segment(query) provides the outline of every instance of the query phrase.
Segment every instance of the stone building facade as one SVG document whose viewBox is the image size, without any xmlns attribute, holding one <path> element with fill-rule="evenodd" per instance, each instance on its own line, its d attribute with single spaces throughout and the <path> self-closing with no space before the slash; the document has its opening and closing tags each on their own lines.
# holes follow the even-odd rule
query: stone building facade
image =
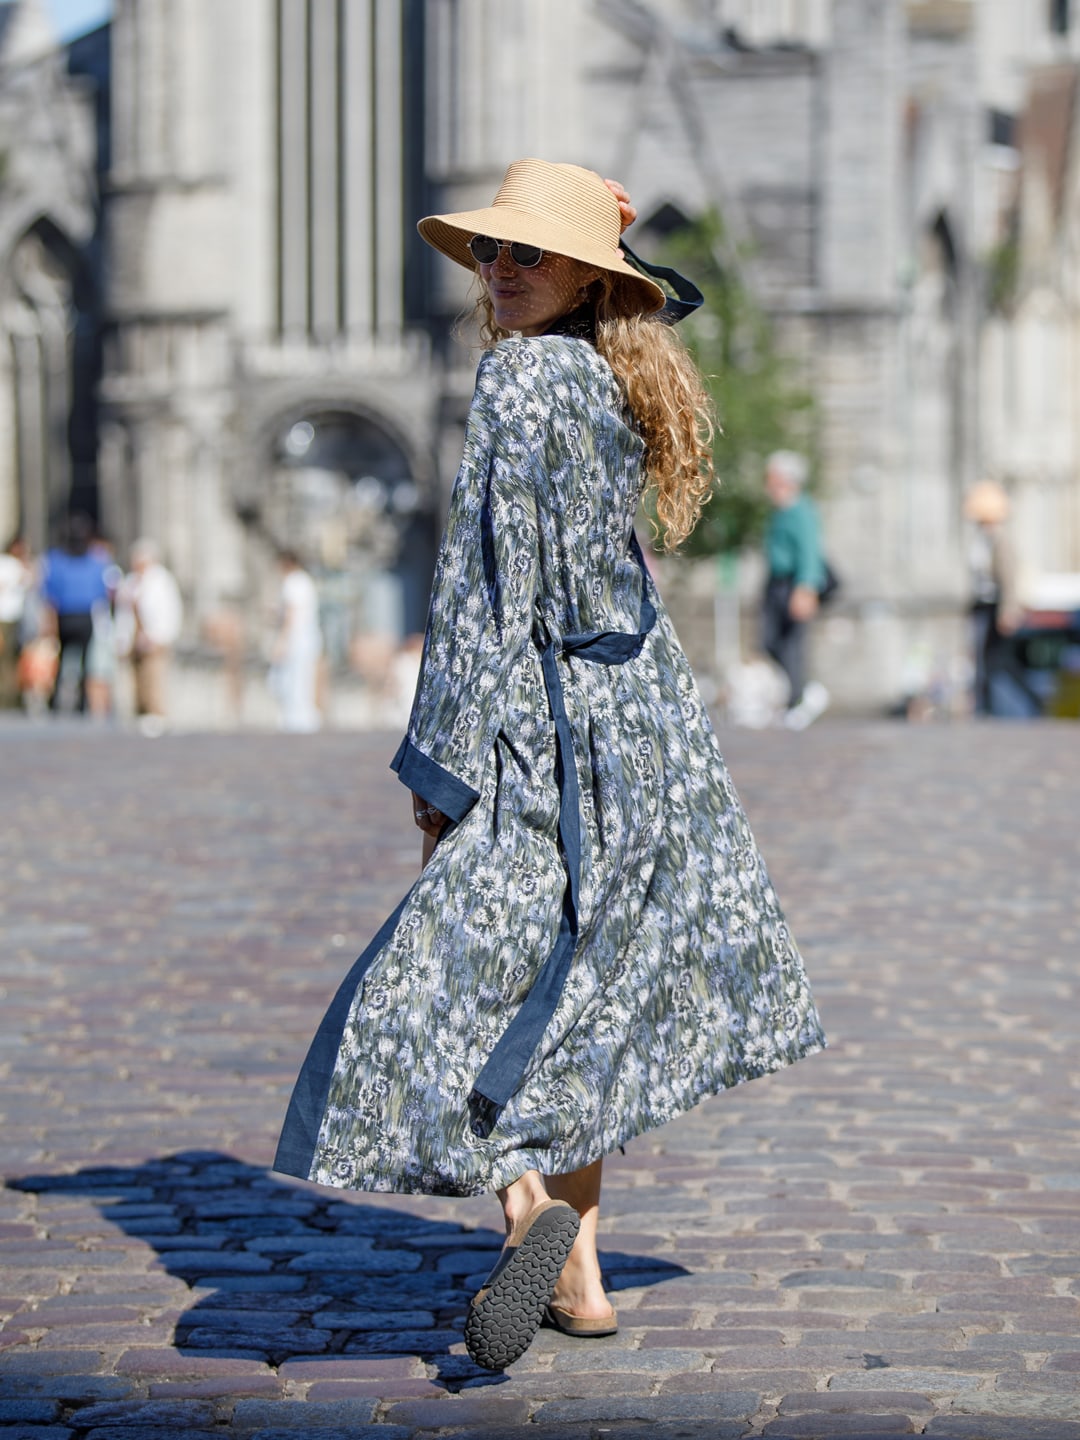
<svg viewBox="0 0 1080 1440">
<path fill-rule="evenodd" d="M 270 593 L 273 547 L 295 544 L 318 570 L 334 658 L 344 661 L 358 636 L 400 637 L 421 626 L 439 517 L 457 457 L 474 358 L 448 340 L 451 319 L 465 304 L 469 278 L 419 244 L 413 226 L 419 214 L 486 203 L 507 161 L 522 153 L 574 160 L 625 180 L 641 212 L 644 249 L 652 219 L 719 208 L 737 237 L 753 244 L 747 274 L 818 395 L 828 551 L 845 583 L 842 605 L 818 630 L 817 668 L 840 704 L 865 708 L 890 704 L 964 646 L 965 569 L 961 493 L 987 463 L 980 406 L 985 261 L 1001 220 L 1002 165 L 987 114 L 1019 104 L 1013 29 L 1000 16 L 1031 9 L 1026 0 L 988 7 L 961 0 L 553 0 L 536 6 L 477 0 L 117 0 L 112 25 L 65 51 L 41 44 L 39 0 L 17 0 L 0 11 L 19 48 L 1 60 L 0 122 L 28 199 L 6 176 L 0 195 L 0 249 L 5 285 L 0 393 L 0 517 L 41 534 L 71 481 L 95 492 L 102 523 L 123 551 L 138 532 L 157 535 L 186 592 L 191 640 L 225 607 L 257 619 Z M 28 310 L 44 357 L 50 314 L 66 313 L 67 364 L 41 359 L 42 373 L 78 375 L 79 396 L 26 380 Z M 1024 29 L 1024 46 L 1072 44 L 1071 18 L 1047 6 L 1044 25 Z M 45 395 L 52 421 L 28 428 L 25 395 Z M 74 404 L 85 420 L 64 438 L 57 418 Z M 45 135 L 41 113 L 68 117 Z M 41 75 L 57 92 L 45 105 Z"/>
<path fill-rule="evenodd" d="M 39 550 L 49 536 L 51 522 L 70 502 L 92 503 L 96 480 L 95 390 L 99 371 L 100 294 L 97 255 L 100 213 L 98 195 L 100 67 L 105 47 L 87 43 L 62 53 L 56 47 L 41 3 L 0 6 L 0 544 L 18 530 Z"/>
<path fill-rule="evenodd" d="M 404 223 L 421 190 L 421 138 L 405 93 L 417 94 L 414 15 L 408 0 L 235 0 L 223 7 L 212 0 L 118 0 L 111 26 L 113 151 L 105 208 L 107 250 L 105 364 L 101 393 L 101 490 L 104 521 L 122 545 L 142 530 L 164 538 L 197 620 L 228 604 L 250 610 L 273 581 L 273 548 L 286 544 L 298 550 L 322 577 L 333 658 L 344 662 L 350 636 L 373 631 L 398 637 L 423 626 L 440 494 L 435 459 L 441 381 L 421 319 L 422 291 L 406 267 L 413 244 Z"/>
<path fill-rule="evenodd" d="M 1001 185 L 997 208 L 994 284 L 982 333 L 983 454 L 986 471 L 1005 484 L 1011 495 L 1014 542 L 1023 568 L 1022 581 L 1032 598 L 1050 608 L 1080 607 L 1080 296 L 1080 41 L 1079 27 L 1063 27 L 1039 33 L 1021 86 L 1006 72 L 999 84 L 1012 80 L 1012 90 L 1003 89 L 1001 104 L 1015 105 L 997 145 Z M 1058 8 L 1058 22 L 1070 17 Z"/>
</svg>

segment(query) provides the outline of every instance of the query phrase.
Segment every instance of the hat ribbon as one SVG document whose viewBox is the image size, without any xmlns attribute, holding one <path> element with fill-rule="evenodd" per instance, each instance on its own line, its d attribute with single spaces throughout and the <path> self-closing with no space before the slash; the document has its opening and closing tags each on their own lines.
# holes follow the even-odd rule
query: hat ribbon
<svg viewBox="0 0 1080 1440">
<path fill-rule="evenodd" d="M 650 318 L 671 325 L 677 324 L 695 311 L 703 304 L 704 296 L 695 284 L 672 268 L 653 264 L 638 256 L 623 239 L 619 243 L 626 259 L 632 266 L 649 278 L 666 281 L 675 292 L 678 298 L 667 297 L 663 308 Z"/>
</svg>

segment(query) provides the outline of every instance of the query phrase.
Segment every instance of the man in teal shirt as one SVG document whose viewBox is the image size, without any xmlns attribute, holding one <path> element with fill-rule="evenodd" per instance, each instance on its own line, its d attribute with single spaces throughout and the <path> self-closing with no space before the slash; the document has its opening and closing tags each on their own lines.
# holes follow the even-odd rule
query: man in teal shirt
<svg viewBox="0 0 1080 1440">
<path fill-rule="evenodd" d="M 765 486 L 772 509 L 764 540 L 768 576 L 763 603 L 763 648 L 784 670 L 790 685 L 785 725 L 800 730 L 817 718 L 827 706 L 829 696 L 822 685 L 805 680 L 806 625 L 819 611 L 819 595 L 826 577 L 817 509 L 803 491 L 809 469 L 804 458 L 792 451 L 776 451 L 766 461 Z"/>
</svg>

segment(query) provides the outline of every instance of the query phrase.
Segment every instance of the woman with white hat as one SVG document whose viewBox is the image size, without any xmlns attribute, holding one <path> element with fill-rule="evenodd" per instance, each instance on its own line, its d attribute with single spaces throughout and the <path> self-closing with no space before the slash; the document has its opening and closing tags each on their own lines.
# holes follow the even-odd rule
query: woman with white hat
<svg viewBox="0 0 1080 1440">
<path fill-rule="evenodd" d="M 498 1263 L 468 1309 L 465 1344 L 478 1364 L 499 1370 L 522 1354 L 542 1320 L 575 1337 L 614 1334 L 617 1318 L 603 1291 L 596 1242 L 602 1156 L 713 1094 L 819 1051 L 825 1043 L 801 962 L 731 783 L 689 668 L 649 576 L 632 526 L 644 491 L 650 491 L 670 549 L 689 535 L 711 486 L 709 407 L 698 371 L 666 323 L 677 304 L 619 248 L 628 198 L 589 170 L 530 159 L 512 164 L 490 208 L 421 220 L 423 238 L 479 277 L 483 354 L 433 588 L 422 666 L 409 728 L 392 765 L 409 790 L 430 863 L 345 979 L 312 1045 L 290 1104 L 274 1168 L 343 1188 L 467 1195 L 497 1190 L 509 1237 Z"/>
</svg>

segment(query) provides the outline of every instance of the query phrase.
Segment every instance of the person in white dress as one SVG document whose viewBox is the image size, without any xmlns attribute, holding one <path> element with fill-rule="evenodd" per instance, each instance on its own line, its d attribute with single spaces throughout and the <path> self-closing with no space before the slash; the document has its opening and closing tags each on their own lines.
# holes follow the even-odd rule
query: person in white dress
<svg viewBox="0 0 1080 1440">
<path fill-rule="evenodd" d="M 279 728 L 287 732 L 310 733 L 320 729 L 322 718 L 317 704 L 318 670 L 322 647 L 316 586 L 294 551 L 281 550 L 279 556 L 282 578 L 279 606 L 279 625 L 274 645 L 270 683 L 279 707 Z"/>
</svg>

